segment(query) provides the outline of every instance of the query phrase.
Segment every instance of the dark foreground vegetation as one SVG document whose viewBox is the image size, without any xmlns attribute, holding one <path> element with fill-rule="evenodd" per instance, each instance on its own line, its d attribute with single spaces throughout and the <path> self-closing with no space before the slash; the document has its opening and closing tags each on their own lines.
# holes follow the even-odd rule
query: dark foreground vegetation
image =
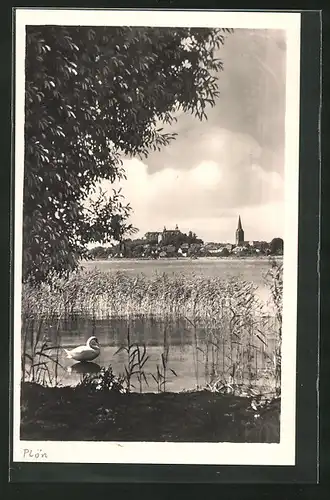
<svg viewBox="0 0 330 500">
<path fill-rule="evenodd" d="M 88 386 L 66 387 L 46 387 L 33 383 L 23 383 L 21 399 L 21 439 L 25 440 L 102 441 L 159 441 L 192 442 L 279 442 L 280 434 L 280 399 L 275 399 L 262 405 L 251 398 L 215 393 L 208 390 L 192 392 L 172 393 L 168 392 L 158 393 L 121 393 L 114 391 L 91 391 Z"/>
</svg>

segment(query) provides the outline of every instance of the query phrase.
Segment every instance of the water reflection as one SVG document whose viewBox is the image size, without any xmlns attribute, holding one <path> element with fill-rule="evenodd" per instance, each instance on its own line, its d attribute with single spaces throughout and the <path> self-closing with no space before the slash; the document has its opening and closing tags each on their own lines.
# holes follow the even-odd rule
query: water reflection
<svg viewBox="0 0 330 500">
<path fill-rule="evenodd" d="M 128 337 L 131 345 L 145 346 L 148 358 L 143 368 L 148 383 L 143 381 L 143 391 L 158 391 L 159 374 L 163 369 L 163 359 L 166 354 L 166 389 L 173 391 L 192 390 L 198 386 L 202 387 L 220 374 L 227 378 L 234 373 L 235 378 L 252 380 L 260 377 L 272 362 L 275 350 L 274 334 L 277 330 L 276 318 L 267 318 L 266 324 L 254 324 L 247 330 L 245 326 L 237 332 L 238 336 L 230 337 L 227 333 L 227 325 L 198 324 L 193 325 L 184 318 L 126 317 L 113 317 L 98 319 L 84 315 L 73 315 L 60 322 L 52 340 L 53 345 L 61 344 L 59 360 L 65 370 L 58 369 L 57 375 L 60 383 L 66 385 L 76 385 L 84 374 L 98 373 L 102 367 L 112 367 L 115 376 L 125 375 L 133 352 L 127 353 Z M 98 337 L 101 347 L 101 351 L 97 363 L 89 362 L 78 362 L 74 364 L 66 358 L 63 349 L 85 343 L 92 334 Z M 140 390 L 136 374 L 132 381 L 132 390 Z M 267 332 L 267 338 L 261 337 L 261 331 Z"/>
<path fill-rule="evenodd" d="M 87 374 L 99 373 L 101 369 L 101 366 L 96 363 L 92 362 L 81 361 L 83 362 L 78 362 L 73 365 L 69 366 L 67 369 L 68 373 Z"/>
</svg>

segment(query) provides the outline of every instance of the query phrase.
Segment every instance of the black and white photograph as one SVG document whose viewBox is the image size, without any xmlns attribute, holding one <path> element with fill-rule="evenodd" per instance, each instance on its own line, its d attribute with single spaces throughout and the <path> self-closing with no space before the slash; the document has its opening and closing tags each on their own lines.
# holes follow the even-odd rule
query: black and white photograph
<svg viewBox="0 0 330 500">
<path fill-rule="evenodd" d="M 23 9 L 15 10 L 15 252 L 13 461 L 254 465 L 295 465 L 295 408 L 299 139 L 300 14 L 296 13 Z"/>
</svg>

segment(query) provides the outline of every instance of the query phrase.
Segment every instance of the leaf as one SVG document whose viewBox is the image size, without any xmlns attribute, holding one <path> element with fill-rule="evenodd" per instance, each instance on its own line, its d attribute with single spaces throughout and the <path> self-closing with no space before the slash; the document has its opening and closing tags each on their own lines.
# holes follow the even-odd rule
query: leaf
<svg viewBox="0 0 330 500">
<path fill-rule="evenodd" d="M 166 369 L 166 361 L 163 353 L 162 352 L 161 357 L 163 368 L 165 371 Z"/>
<path fill-rule="evenodd" d="M 34 363 L 30 366 L 33 368 L 42 366 L 46 366 L 46 362 L 36 362 L 38 363 Z"/>
<path fill-rule="evenodd" d="M 257 338 L 266 346 L 267 346 L 267 343 L 257 334 L 256 333 Z"/>
<path fill-rule="evenodd" d="M 149 387 L 148 381 L 146 376 L 144 371 L 143 373 L 142 371 L 142 376 L 147 386 Z"/>
<path fill-rule="evenodd" d="M 131 364 L 130 363 L 129 368 L 131 372 L 132 373 L 135 368 L 140 366 L 139 362 L 136 362 Z"/>
<path fill-rule="evenodd" d="M 60 345 L 57 345 L 53 346 L 47 346 L 42 349 L 42 351 L 57 350 L 61 348 L 61 346 Z"/>
<path fill-rule="evenodd" d="M 127 352 L 127 348 L 125 346 L 121 346 L 121 348 L 120 346 L 114 354 L 115 355 L 119 354 L 120 352 L 125 351 Z"/>
</svg>

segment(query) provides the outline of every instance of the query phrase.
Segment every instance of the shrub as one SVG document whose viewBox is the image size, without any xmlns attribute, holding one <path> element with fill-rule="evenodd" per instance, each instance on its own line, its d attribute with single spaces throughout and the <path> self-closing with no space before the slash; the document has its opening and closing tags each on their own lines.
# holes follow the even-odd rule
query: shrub
<svg viewBox="0 0 330 500">
<path fill-rule="evenodd" d="M 110 364 L 108 368 L 102 367 L 99 373 L 95 374 L 84 374 L 82 381 L 78 384 L 78 388 L 84 387 L 90 390 L 91 392 L 100 391 L 108 392 L 109 391 L 120 394 L 128 392 L 124 379 L 120 377 L 115 376 L 111 367 Z"/>
</svg>

